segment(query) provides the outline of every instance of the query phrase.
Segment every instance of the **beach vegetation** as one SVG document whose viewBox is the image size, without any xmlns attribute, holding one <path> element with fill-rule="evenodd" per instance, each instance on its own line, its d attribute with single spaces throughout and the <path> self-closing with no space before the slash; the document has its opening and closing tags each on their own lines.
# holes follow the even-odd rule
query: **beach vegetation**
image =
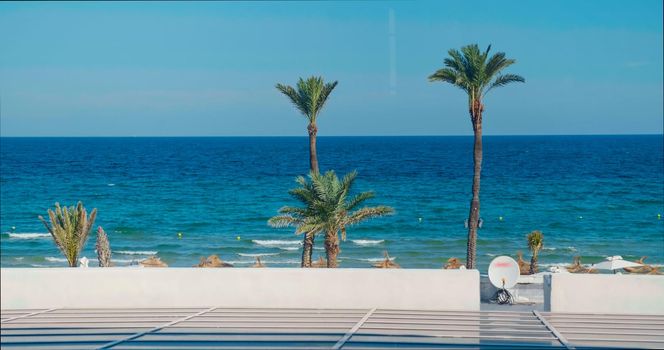
<svg viewBox="0 0 664 350">
<path fill-rule="evenodd" d="M 319 173 L 316 143 L 316 138 L 318 129 L 317 124 L 317 119 L 331 93 L 337 85 L 337 81 L 325 83 L 323 78 L 313 76 L 306 79 L 300 78 L 297 83 L 295 88 L 291 86 L 282 84 L 276 84 L 276 88 L 286 96 L 288 97 L 297 110 L 301 112 L 308 120 L 309 150 L 310 173 Z M 303 238 L 303 255 L 301 265 L 303 267 L 311 267 L 314 239 L 313 234 L 305 234 Z"/>
<path fill-rule="evenodd" d="M 313 236 L 319 234 L 324 234 L 327 263 L 327 268 L 334 268 L 338 266 L 337 258 L 340 251 L 340 239 L 345 240 L 348 227 L 358 224 L 369 219 L 392 214 L 394 210 L 387 206 L 362 206 L 366 201 L 374 197 L 374 192 L 363 192 L 351 196 L 351 190 L 358 173 L 354 171 L 339 179 L 333 171 L 328 171 L 323 174 L 311 173 L 308 179 L 300 175 L 296 180 L 300 187 L 290 190 L 290 195 L 299 202 L 302 206 L 285 206 L 278 210 L 280 214 L 269 219 L 268 224 L 274 227 L 283 227 L 292 226 L 296 228 L 295 233 Z"/>
<path fill-rule="evenodd" d="M 532 254 L 531 258 L 530 269 L 530 274 L 534 274 L 538 272 L 538 255 L 539 251 L 543 248 L 543 239 L 544 237 L 542 231 L 535 230 L 528 234 L 527 237 L 528 247 Z"/>
<path fill-rule="evenodd" d="M 487 93 L 495 88 L 502 87 L 515 82 L 525 82 L 524 78 L 518 75 L 502 73 L 505 69 L 515 63 L 515 59 L 508 59 L 505 53 L 499 52 L 489 56 L 491 46 L 482 52 L 477 44 L 472 44 L 463 47 L 459 50 L 451 48 L 448 52 L 449 57 L 444 59 L 444 67 L 438 70 L 429 76 L 429 81 L 449 83 L 463 90 L 468 96 L 468 108 L 474 134 L 473 161 L 474 167 L 472 189 L 472 195 L 468 220 L 468 234 L 466 266 L 470 269 L 476 268 L 476 249 L 477 233 L 480 217 L 480 179 L 482 159 L 482 120 L 484 109 L 483 99 Z"/>
<path fill-rule="evenodd" d="M 84 247 L 92 227 L 96 218 L 97 210 L 93 209 L 89 216 L 81 201 L 79 201 L 76 206 L 66 207 L 61 207 L 59 203 L 55 202 L 55 210 L 48 209 L 49 221 L 46 221 L 42 216 L 38 216 L 39 220 L 41 221 L 53 238 L 55 243 L 67 260 L 69 267 L 76 267 L 78 263 L 78 258 L 81 252 Z"/>
<path fill-rule="evenodd" d="M 112 267 L 111 258 L 111 252 L 110 243 L 108 239 L 107 235 L 101 226 L 99 226 L 97 231 L 97 235 L 96 248 L 99 264 L 100 267 Z"/>
</svg>

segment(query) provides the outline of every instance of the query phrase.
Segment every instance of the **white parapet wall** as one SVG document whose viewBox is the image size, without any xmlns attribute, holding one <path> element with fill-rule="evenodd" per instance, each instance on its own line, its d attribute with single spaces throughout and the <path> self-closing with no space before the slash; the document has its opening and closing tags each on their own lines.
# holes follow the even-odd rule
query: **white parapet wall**
<svg viewBox="0 0 664 350">
<path fill-rule="evenodd" d="M 609 314 L 651 314 L 664 315 L 664 276 L 649 275 L 577 274 L 560 273 L 544 277 L 544 308 L 548 311 L 560 313 L 586 313 Z"/>
<path fill-rule="evenodd" d="M 0 273 L 1 309 L 67 308 L 198 307 L 210 306 L 245 308 L 371 308 L 480 311 L 479 271 L 475 270 L 377 269 L 312 269 L 290 268 L 1 268 Z"/>
</svg>

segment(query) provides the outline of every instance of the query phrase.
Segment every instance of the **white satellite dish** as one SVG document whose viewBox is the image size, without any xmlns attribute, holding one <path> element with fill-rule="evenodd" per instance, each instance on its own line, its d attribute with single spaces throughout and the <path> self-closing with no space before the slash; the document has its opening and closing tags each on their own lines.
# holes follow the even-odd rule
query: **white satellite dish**
<svg viewBox="0 0 664 350">
<path fill-rule="evenodd" d="M 499 256 L 492 260 L 489 267 L 488 274 L 490 282 L 496 287 L 500 289 L 504 288 L 505 289 L 514 287 L 517 283 L 520 272 L 517 262 L 512 258 L 508 256 Z"/>
</svg>

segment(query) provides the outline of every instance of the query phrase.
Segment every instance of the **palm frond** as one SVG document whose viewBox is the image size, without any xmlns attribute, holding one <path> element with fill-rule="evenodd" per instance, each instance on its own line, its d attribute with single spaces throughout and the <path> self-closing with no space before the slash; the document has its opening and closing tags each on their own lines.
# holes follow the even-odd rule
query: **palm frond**
<svg viewBox="0 0 664 350">
<path fill-rule="evenodd" d="M 302 223 L 302 220 L 289 215 L 280 215 L 272 217 L 268 220 L 268 224 L 273 227 L 278 228 L 292 226 L 296 226 Z"/>
<path fill-rule="evenodd" d="M 499 75 L 489 87 L 485 90 L 484 94 L 485 94 L 492 89 L 496 87 L 501 87 L 511 83 L 518 82 L 525 83 L 525 79 L 522 77 L 518 75 L 514 74 L 506 74 L 502 75 Z"/>
<path fill-rule="evenodd" d="M 361 222 L 369 219 L 383 216 L 390 215 L 394 213 L 394 209 L 390 207 L 386 206 L 377 206 L 375 207 L 365 207 L 357 210 L 350 214 L 346 222 L 348 226 L 357 224 Z"/>
<path fill-rule="evenodd" d="M 500 52 L 490 56 L 491 45 L 488 46 L 486 50 L 482 52 L 477 44 L 471 44 L 462 47 L 460 50 L 452 49 L 448 51 L 449 57 L 444 59 L 444 68 L 439 69 L 427 78 L 432 82 L 438 81 L 451 84 L 466 91 L 469 97 L 470 103 L 480 98 L 494 87 L 500 87 L 512 82 L 526 82 L 523 78 L 517 75 L 511 74 L 499 75 L 501 71 L 513 64 L 515 60 L 506 58 L 505 53 Z"/>
<path fill-rule="evenodd" d="M 280 84 L 276 84 L 276 88 L 289 98 L 291 102 L 303 115 L 308 116 L 309 112 L 307 104 L 302 102 L 300 94 L 292 87 L 287 85 Z"/>
<path fill-rule="evenodd" d="M 276 84 L 276 88 L 289 98 L 294 106 L 308 119 L 310 123 L 315 123 L 318 116 L 338 82 L 325 83 L 323 77 L 315 77 L 313 76 L 306 79 L 299 78 L 295 88 L 287 85 L 280 84 Z"/>
</svg>

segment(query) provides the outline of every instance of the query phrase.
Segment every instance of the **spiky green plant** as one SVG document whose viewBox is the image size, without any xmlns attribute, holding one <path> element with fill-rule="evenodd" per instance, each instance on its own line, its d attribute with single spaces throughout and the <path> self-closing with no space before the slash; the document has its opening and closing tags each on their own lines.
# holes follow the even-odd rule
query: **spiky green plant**
<svg viewBox="0 0 664 350">
<path fill-rule="evenodd" d="M 343 179 L 339 179 L 333 171 L 329 171 L 324 174 L 311 173 L 308 180 L 301 176 L 295 180 L 301 187 L 290 190 L 291 196 L 302 204 L 301 206 L 284 206 L 279 211 L 280 215 L 270 218 L 268 224 L 274 227 L 281 227 L 292 226 L 296 227 L 295 233 L 313 236 L 320 233 L 325 234 L 325 247 L 327 258 L 327 267 L 332 268 L 337 267 L 337 257 L 340 251 L 339 244 L 339 233 L 341 233 L 341 239 L 345 240 L 348 227 L 372 218 L 391 214 L 395 211 L 389 206 L 359 207 L 367 200 L 374 197 L 374 192 L 363 192 L 350 197 L 352 186 L 357 175 L 355 171 L 346 175 Z"/>
<path fill-rule="evenodd" d="M 484 110 L 483 97 L 494 88 L 501 87 L 514 82 L 526 82 L 523 77 L 513 74 L 502 74 L 503 70 L 516 62 L 515 60 L 506 58 L 505 53 L 499 52 L 489 57 L 490 45 L 483 53 L 476 44 L 463 46 L 460 50 L 452 49 L 448 51 L 449 57 L 444 59 L 444 68 L 438 70 L 433 74 L 429 76 L 429 81 L 449 83 L 465 91 L 468 96 L 468 106 L 474 133 L 474 150 L 473 154 L 474 166 L 474 172 L 469 217 L 468 221 L 467 268 L 474 269 L 476 264 L 476 244 L 480 213 L 480 180 L 482 157 L 482 115 Z"/>
<path fill-rule="evenodd" d="M 529 249 L 532 253 L 530 268 L 530 274 L 538 273 L 538 266 L 537 268 L 538 259 L 538 255 L 539 251 L 543 248 L 543 233 L 537 230 L 533 231 L 526 236 L 527 240 Z"/>
<path fill-rule="evenodd" d="M 309 149 L 310 173 L 319 173 L 316 145 L 317 127 L 317 119 L 329 96 L 336 86 L 338 82 L 325 83 L 322 77 L 315 77 L 313 76 L 306 79 L 300 78 L 295 88 L 288 85 L 276 84 L 277 89 L 290 99 L 293 104 L 308 120 Z M 302 267 L 311 267 L 311 258 L 313 250 L 314 236 L 305 234 L 303 240 L 303 244 L 305 255 L 303 255 L 302 262 Z"/>
<path fill-rule="evenodd" d="M 109 241 L 107 235 L 100 225 L 98 228 L 97 234 L 96 249 L 98 257 L 99 265 L 101 267 L 108 267 L 112 266 L 111 259 L 111 250 Z"/>
<path fill-rule="evenodd" d="M 59 203 L 55 202 L 55 210 L 48 209 L 50 224 L 41 216 L 38 217 L 52 236 L 56 244 L 67 260 L 70 267 L 76 267 L 78 262 L 78 257 L 84 246 L 96 217 L 97 209 L 93 209 L 89 216 L 81 201 L 79 201 L 76 206 L 66 207 L 60 207 Z"/>
</svg>

